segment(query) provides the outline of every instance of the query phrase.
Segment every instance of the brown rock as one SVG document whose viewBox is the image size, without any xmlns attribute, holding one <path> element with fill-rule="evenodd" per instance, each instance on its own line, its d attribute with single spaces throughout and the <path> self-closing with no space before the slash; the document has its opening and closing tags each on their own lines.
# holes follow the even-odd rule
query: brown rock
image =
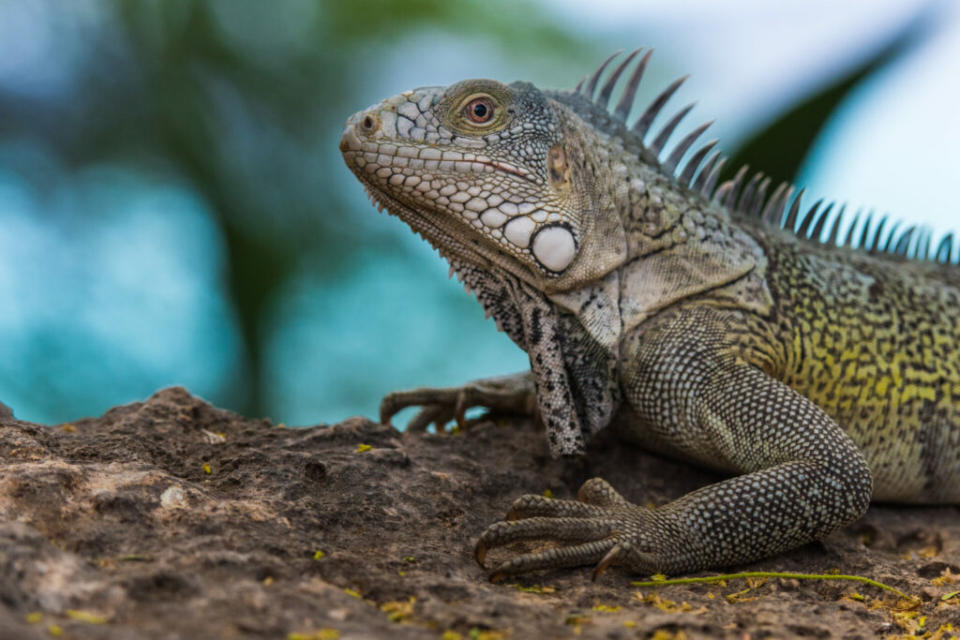
<svg viewBox="0 0 960 640">
<path fill-rule="evenodd" d="M 112 409 L 103 416 L 48 428 L 0 415 L 0 639 L 48 638 L 58 630 L 64 638 L 284 638 L 293 633 L 339 638 L 438 638 L 448 629 L 467 637 L 472 629 L 497 631 L 510 638 L 565 637 L 577 630 L 585 638 L 646 637 L 659 629 L 694 637 L 744 637 L 756 616 L 764 634 L 867 637 L 882 626 L 903 633 L 888 608 L 847 607 L 837 594 L 861 594 L 867 601 L 887 595 L 864 584 L 842 583 L 828 591 L 806 580 L 758 587 L 731 600 L 724 596 L 749 588 L 743 581 L 644 588 L 645 597 L 635 598 L 631 580 L 642 579 L 612 570 L 592 584 L 587 570 L 550 572 L 499 585 L 490 584 L 472 559 L 472 543 L 487 524 L 502 517 L 513 497 L 550 488 L 558 498 L 572 497 L 583 480 L 603 475 L 635 502 L 660 504 L 719 477 L 603 438 L 583 460 L 553 461 L 546 453 L 543 435 L 523 420 L 484 422 L 461 436 L 405 434 L 358 417 L 330 427 L 291 429 L 214 408 L 180 388 L 161 391 L 146 401 Z M 897 588 L 919 595 L 930 583 L 933 563 L 960 565 L 960 514 L 955 507 L 898 509 L 874 507 L 859 525 L 833 535 L 829 545 L 814 545 L 740 569 L 816 573 L 831 569 L 896 580 Z M 937 557 L 912 557 L 892 549 L 864 547 L 856 537 L 866 527 L 886 532 L 895 540 L 932 530 L 943 543 Z M 960 612 L 931 600 L 919 606 L 930 631 Z M 507 554 L 492 550 L 488 564 Z"/>
</svg>

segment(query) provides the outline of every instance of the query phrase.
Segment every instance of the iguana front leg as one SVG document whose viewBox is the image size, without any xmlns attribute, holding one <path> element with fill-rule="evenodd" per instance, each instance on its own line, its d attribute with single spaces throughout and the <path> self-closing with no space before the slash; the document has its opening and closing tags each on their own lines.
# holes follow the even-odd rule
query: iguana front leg
<svg viewBox="0 0 960 640">
<path fill-rule="evenodd" d="M 413 431 L 422 431 L 432 423 L 440 430 L 453 420 L 461 429 L 467 425 L 466 412 L 469 408 L 482 407 L 494 412 L 535 417 L 537 409 L 537 399 L 532 375 L 530 371 L 476 380 L 459 387 L 439 388 L 422 388 L 390 393 L 383 398 L 380 407 L 380 422 L 386 425 L 396 413 L 408 407 L 415 406 L 423 407 L 410 422 L 407 429 Z"/>
<path fill-rule="evenodd" d="M 585 438 L 575 397 L 578 391 L 576 379 L 572 379 L 565 359 L 564 338 L 569 329 L 554 306 L 535 290 L 519 282 L 503 281 L 500 302 L 486 301 L 485 305 L 503 313 L 502 298 L 508 298 L 516 303 L 510 312 L 500 316 L 501 323 L 511 338 L 527 352 L 531 367 L 530 374 L 519 374 L 496 380 L 491 384 L 481 380 L 462 389 L 430 390 L 417 390 L 386 398 L 380 414 L 386 418 L 399 407 L 426 403 L 426 412 L 414 419 L 413 427 L 421 429 L 433 422 L 442 422 L 463 414 L 457 410 L 458 398 L 465 397 L 461 407 L 472 398 L 493 409 L 500 408 L 538 416 L 545 428 L 549 449 L 553 456 L 580 454 L 585 450 Z M 588 396 L 593 400 L 591 410 L 584 413 L 588 428 L 597 428 L 613 414 L 614 397 L 604 388 Z M 576 368 L 587 370 L 593 363 L 585 356 Z M 490 279 L 474 270 L 468 278 Z"/>
<path fill-rule="evenodd" d="M 818 539 L 859 517 L 867 508 L 872 490 L 872 478 L 863 455 L 841 428 L 814 403 L 734 355 L 724 354 L 719 336 L 697 331 L 692 321 L 685 333 L 635 341 L 636 360 L 624 372 L 625 393 L 639 419 L 634 426 L 642 437 L 689 459 L 744 474 L 700 489 L 654 510 L 628 503 L 603 481 L 590 480 L 581 492 L 582 502 L 524 496 L 514 503 L 511 515 L 520 519 L 493 524 L 481 535 L 476 556 L 482 562 L 488 549 L 519 540 L 554 540 L 568 545 L 514 557 L 493 570 L 493 578 L 539 569 L 565 567 L 598 562 L 598 571 L 615 562 L 640 573 L 681 573 L 751 561 Z"/>
</svg>

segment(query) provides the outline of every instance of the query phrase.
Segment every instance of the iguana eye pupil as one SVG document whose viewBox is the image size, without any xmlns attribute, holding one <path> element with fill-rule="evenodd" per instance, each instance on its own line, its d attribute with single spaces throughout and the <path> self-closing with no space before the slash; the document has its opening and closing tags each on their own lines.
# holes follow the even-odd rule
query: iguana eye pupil
<svg viewBox="0 0 960 640">
<path fill-rule="evenodd" d="M 491 99 L 487 97 L 479 97 L 470 101 L 463 109 L 464 113 L 469 120 L 476 124 L 485 124 L 490 122 L 494 115 L 494 105 Z"/>
</svg>

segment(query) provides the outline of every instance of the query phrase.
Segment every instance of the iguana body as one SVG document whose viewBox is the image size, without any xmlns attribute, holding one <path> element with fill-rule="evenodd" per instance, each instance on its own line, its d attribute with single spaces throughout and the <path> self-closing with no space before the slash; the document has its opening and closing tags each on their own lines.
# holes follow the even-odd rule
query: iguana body
<svg viewBox="0 0 960 640">
<path fill-rule="evenodd" d="M 638 117 L 630 117 L 634 95 L 649 54 L 632 67 L 637 51 L 608 74 L 606 63 L 574 92 L 542 92 L 528 84 L 478 80 L 405 92 L 350 118 L 340 144 L 347 163 L 375 199 L 435 246 L 503 329 L 530 356 L 531 373 L 451 390 L 421 390 L 389 395 L 382 409 L 385 419 L 402 406 L 425 405 L 417 423 L 446 420 L 472 404 L 539 412 L 555 455 L 580 453 L 588 436 L 609 425 L 648 448 L 736 474 L 654 510 L 630 504 L 599 478 L 586 483 L 577 502 L 525 496 L 513 504 L 510 519 L 485 530 L 476 549 L 481 563 L 488 548 L 519 540 L 555 540 L 560 546 L 515 557 L 494 570 L 495 576 L 599 561 L 598 570 L 616 561 L 637 571 L 677 573 L 749 561 L 816 539 L 859 517 L 873 499 L 925 503 L 960 502 L 960 269 L 951 264 L 952 238 L 930 252 L 928 235 L 911 230 L 899 235 L 864 223 L 858 249 L 838 238 L 839 218 L 825 228 L 829 209 L 800 214 L 798 197 L 785 185 L 766 197 L 768 181 L 738 177 L 715 188 L 721 162 L 709 143 L 676 170 L 702 126 L 662 161 L 657 157 L 686 108 L 647 144 L 643 139 L 677 82 Z M 608 103 L 619 83 L 623 96 L 611 110 Z"/>
</svg>

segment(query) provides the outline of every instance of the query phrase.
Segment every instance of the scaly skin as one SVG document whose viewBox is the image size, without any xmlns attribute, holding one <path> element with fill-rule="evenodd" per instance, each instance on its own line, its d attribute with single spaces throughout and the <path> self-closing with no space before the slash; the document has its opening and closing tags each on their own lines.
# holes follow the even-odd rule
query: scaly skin
<svg viewBox="0 0 960 640">
<path fill-rule="evenodd" d="M 597 88 L 607 63 L 579 91 L 543 92 L 528 84 L 478 80 L 404 93 L 351 117 L 340 141 L 345 160 L 376 201 L 436 247 L 503 330 L 530 355 L 531 373 L 454 389 L 394 393 L 384 399 L 383 421 L 404 406 L 423 405 L 417 426 L 458 418 L 472 404 L 536 414 L 543 420 L 553 455 L 580 453 L 588 436 L 607 425 L 651 449 L 734 474 L 655 510 L 630 504 L 599 478 L 584 484 L 577 502 L 524 495 L 513 504 L 508 521 L 492 524 L 479 538 L 476 557 L 482 565 L 487 549 L 519 540 L 554 540 L 561 545 L 512 558 L 492 571 L 493 578 L 539 569 L 597 563 L 597 572 L 616 562 L 641 573 L 691 571 L 750 561 L 817 539 L 861 516 L 871 499 L 925 503 L 960 502 L 960 274 L 950 262 L 950 243 L 930 254 L 922 234 L 881 235 L 878 227 L 864 233 L 864 248 L 819 241 L 827 219 L 814 211 L 796 221 L 799 204 L 784 187 L 767 199 L 765 184 L 755 177 L 740 196 L 741 178 L 714 188 L 718 158 L 702 151 L 674 176 L 693 135 L 662 163 L 657 157 L 670 131 L 645 145 L 644 135 L 672 88 L 629 128 L 626 123 L 647 54 L 624 83 L 623 96 L 611 114 L 606 104 L 634 52 Z"/>
<path fill-rule="evenodd" d="M 777 268 L 767 273 L 780 312 L 769 322 L 745 315 L 739 335 L 730 339 L 752 345 L 753 363 L 816 403 L 853 438 L 866 456 L 873 475 L 875 500 L 916 503 L 960 503 L 960 286 L 960 270 L 895 260 L 780 240 L 761 230 L 755 232 L 778 258 Z M 756 336 L 766 334 L 772 337 L 760 342 Z"/>
</svg>

